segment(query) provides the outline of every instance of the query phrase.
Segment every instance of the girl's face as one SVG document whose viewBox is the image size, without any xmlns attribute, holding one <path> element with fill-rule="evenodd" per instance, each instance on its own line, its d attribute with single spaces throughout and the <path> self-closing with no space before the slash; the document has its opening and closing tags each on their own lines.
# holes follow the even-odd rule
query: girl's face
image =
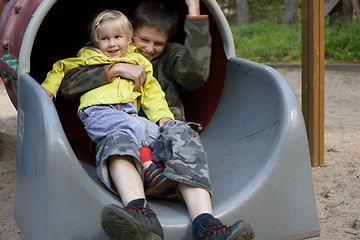
<svg viewBox="0 0 360 240">
<path fill-rule="evenodd" d="M 134 44 L 138 49 L 140 54 L 141 54 L 150 61 L 151 61 L 161 55 L 166 48 L 167 42 L 168 37 L 166 33 L 157 30 L 157 29 L 144 26 L 136 29 L 134 33 Z"/>
<path fill-rule="evenodd" d="M 117 58 L 121 57 L 126 53 L 128 45 L 131 43 L 131 38 L 127 37 L 123 28 L 115 27 L 113 23 L 109 22 L 105 22 L 101 24 L 101 27 L 98 32 L 98 37 L 99 41 L 97 44 L 97 48 L 103 53 L 107 56 L 111 58 Z"/>
</svg>

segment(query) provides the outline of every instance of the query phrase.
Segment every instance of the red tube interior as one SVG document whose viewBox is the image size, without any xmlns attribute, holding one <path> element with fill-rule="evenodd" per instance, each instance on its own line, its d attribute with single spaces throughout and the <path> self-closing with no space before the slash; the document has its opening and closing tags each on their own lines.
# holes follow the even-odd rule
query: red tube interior
<svg viewBox="0 0 360 240">
<path fill-rule="evenodd" d="M 42 23 L 36 35 L 31 54 L 31 66 L 30 75 L 40 83 L 45 79 L 47 72 L 51 70 L 53 65 L 57 60 L 74 56 L 77 52 L 88 40 L 88 23 L 93 15 L 105 9 L 117 9 L 123 12 L 130 18 L 133 10 L 141 1 L 137 0 L 129 1 L 115 1 L 79 0 L 75 1 L 65 0 L 57 1 L 47 14 Z M 203 3 L 201 6 L 201 13 L 209 15 L 212 40 L 212 51 L 211 70 L 208 82 L 198 90 L 193 92 L 184 92 L 182 95 L 188 121 L 194 121 L 202 124 L 205 129 L 215 112 L 221 97 L 225 79 L 227 60 L 223 49 L 223 45 L 218 28 L 213 17 Z M 75 153 L 80 160 L 90 164 L 94 163 L 94 157 L 89 150 L 89 139 L 77 115 L 77 110 L 78 102 L 68 102 L 59 95 L 55 103 L 64 130 Z M 187 9 L 183 0 L 173 0 L 180 18 L 178 29 L 178 33 L 175 40 L 179 42 L 184 42 L 183 20 L 187 14 Z"/>
</svg>

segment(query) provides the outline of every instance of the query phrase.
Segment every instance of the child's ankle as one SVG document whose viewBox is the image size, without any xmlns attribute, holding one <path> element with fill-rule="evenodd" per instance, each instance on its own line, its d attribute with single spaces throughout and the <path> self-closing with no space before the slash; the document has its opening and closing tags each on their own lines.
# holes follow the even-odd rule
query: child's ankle
<svg viewBox="0 0 360 240">
<path fill-rule="evenodd" d="M 143 162 L 142 165 L 144 169 L 145 172 L 150 166 L 153 162 L 154 161 L 145 161 L 147 162 Z"/>
<path fill-rule="evenodd" d="M 149 208 L 149 206 L 145 198 L 139 198 L 141 199 L 136 199 L 129 202 L 126 206 L 127 207 L 140 207 Z"/>
<path fill-rule="evenodd" d="M 213 215 L 209 213 L 202 213 L 195 218 L 193 222 L 193 229 L 196 239 L 200 239 L 200 236 L 203 231 L 210 226 L 206 226 L 208 225 L 209 219 L 214 219 Z"/>
</svg>

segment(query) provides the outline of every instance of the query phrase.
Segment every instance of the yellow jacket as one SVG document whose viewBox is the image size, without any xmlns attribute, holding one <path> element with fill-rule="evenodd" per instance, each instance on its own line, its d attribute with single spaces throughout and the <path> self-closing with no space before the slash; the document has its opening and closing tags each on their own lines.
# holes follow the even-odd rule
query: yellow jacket
<svg viewBox="0 0 360 240">
<path fill-rule="evenodd" d="M 135 46 L 129 46 L 127 53 L 124 57 L 118 58 L 109 58 L 99 51 L 89 48 L 82 48 L 78 53 L 76 58 L 69 58 L 57 61 L 53 66 L 53 69 L 48 73 L 46 78 L 42 85 L 46 90 L 52 93 L 55 98 L 63 78 L 68 70 L 84 66 L 109 64 L 121 62 L 133 64 L 139 64 L 145 67 L 146 81 L 137 91 L 133 91 L 135 85 L 133 81 L 118 77 L 112 82 L 87 92 L 81 96 L 78 111 L 84 108 L 95 105 L 125 103 L 134 101 L 137 108 L 142 107 L 149 120 L 155 123 L 161 119 L 167 117 L 174 120 L 174 117 L 169 108 L 165 99 L 165 95 L 158 82 L 153 76 L 152 64 L 140 54 L 136 52 Z"/>
</svg>

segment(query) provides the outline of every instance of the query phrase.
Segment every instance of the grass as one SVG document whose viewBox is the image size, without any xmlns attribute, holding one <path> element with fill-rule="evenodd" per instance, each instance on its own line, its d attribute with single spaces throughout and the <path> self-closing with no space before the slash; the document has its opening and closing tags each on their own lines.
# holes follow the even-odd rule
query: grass
<svg viewBox="0 0 360 240">
<path fill-rule="evenodd" d="M 257 62 L 266 63 L 301 63 L 301 24 L 285 25 L 269 21 L 260 21 L 242 26 L 230 24 L 234 40 L 236 52 L 236 56 Z M 326 22 L 325 31 L 325 59 L 326 63 L 360 63 L 360 24 L 356 21 L 352 22 L 344 22 L 330 26 Z"/>
</svg>

